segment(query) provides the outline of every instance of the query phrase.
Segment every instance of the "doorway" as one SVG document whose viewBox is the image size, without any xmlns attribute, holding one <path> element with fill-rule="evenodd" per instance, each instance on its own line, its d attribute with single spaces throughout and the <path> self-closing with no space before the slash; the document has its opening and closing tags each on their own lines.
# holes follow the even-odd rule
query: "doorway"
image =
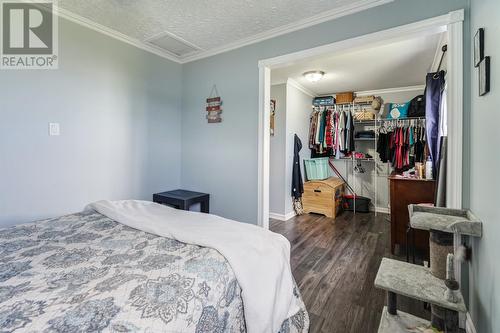
<svg viewBox="0 0 500 333">
<path fill-rule="evenodd" d="M 269 229 L 269 205 L 270 193 L 269 189 L 270 177 L 270 125 L 271 71 L 288 66 L 301 61 L 312 60 L 329 55 L 356 51 L 364 48 L 399 42 L 416 37 L 447 32 L 448 36 L 448 72 L 447 76 L 448 88 L 447 100 L 449 112 L 447 116 L 448 120 L 447 179 L 446 185 L 447 199 L 447 206 L 453 208 L 461 208 L 462 204 L 462 136 L 463 106 L 463 24 L 464 14 L 462 10 L 448 13 L 448 14 L 386 30 L 369 34 L 298 52 L 259 61 L 259 110 L 258 177 L 258 225 Z"/>
</svg>

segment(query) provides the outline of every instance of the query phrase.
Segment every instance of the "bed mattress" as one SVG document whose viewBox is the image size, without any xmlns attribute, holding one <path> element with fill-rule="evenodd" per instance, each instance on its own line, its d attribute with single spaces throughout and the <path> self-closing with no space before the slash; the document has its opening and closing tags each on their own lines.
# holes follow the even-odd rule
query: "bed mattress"
<svg viewBox="0 0 500 333">
<path fill-rule="evenodd" d="M 222 332 L 246 332 L 241 289 L 230 266 L 224 257 L 214 249 L 180 242 L 173 239 L 158 236 L 125 226 L 93 211 L 88 211 L 0 230 L 0 332 Z M 302 302 L 302 309 L 283 323 L 280 332 L 307 332 L 309 325 L 308 315 Z M 294 295 L 300 300 L 300 294 L 295 286 Z"/>
</svg>

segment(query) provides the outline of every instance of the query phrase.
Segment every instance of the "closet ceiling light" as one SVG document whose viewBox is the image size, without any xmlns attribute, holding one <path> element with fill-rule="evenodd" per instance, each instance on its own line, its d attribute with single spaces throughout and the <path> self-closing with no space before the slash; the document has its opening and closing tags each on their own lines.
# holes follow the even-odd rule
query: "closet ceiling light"
<svg viewBox="0 0 500 333">
<path fill-rule="evenodd" d="M 322 79 L 325 74 L 325 72 L 321 71 L 310 71 L 303 73 L 303 75 L 308 81 L 312 82 L 316 82 Z"/>
</svg>

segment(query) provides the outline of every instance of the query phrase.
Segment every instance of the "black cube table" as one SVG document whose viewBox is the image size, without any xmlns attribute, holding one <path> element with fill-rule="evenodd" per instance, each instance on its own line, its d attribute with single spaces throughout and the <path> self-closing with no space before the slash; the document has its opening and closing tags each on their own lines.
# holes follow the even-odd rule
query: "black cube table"
<svg viewBox="0 0 500 333">
<path fill-rule="evenodd" d="M 196 203 L 200 203 L 201 212 L 205 213 L 209 213 L 209 194 L 178 189 L 176 190 L 170 191 L 153 194 L 153 201 L 156 203 L 164 204 L 173 206 L 179 209 L 185 210 L 189 210 L 190 206 Z"/>
</svg>

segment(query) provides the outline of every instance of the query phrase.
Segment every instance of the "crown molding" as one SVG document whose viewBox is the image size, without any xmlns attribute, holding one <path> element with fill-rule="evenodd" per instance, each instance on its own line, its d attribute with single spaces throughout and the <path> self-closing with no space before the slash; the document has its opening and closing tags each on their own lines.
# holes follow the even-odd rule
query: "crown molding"
<svg viewBox="0 0 500 333">
<path fill-rule="evenodd" d="M 159 56 L 166 59 L 173 61 L 177 63 L 181 63 L 181 62 L 178 56 L 174 54 L 162 49 L 146 43 L 140 40 L 130 37 L 115 30 L 107 27 L 83 17 L 65 9 L 58 7 L 57 12 L 58 16 L 65 19 L 77 24 L 88 28 L 113 38 L 148 52 Z"/>
<path fill-rule="evenodd" d="M 213 49 L 207 50 L 202 50 L 197 46 L 178 37 L 168 32 L 163 32 L 160 34 L 149 38 L 144 41 L 131 37 L 81 16 L 58 6 L 57 15 L 70 21 L 126 43 L 169 60 L 182 64 L 205 58 L 256 43 L 282 35 L 309 27 L 338 18 L 349 15 L 388 3 L 395 1 L 393 0 L 364 0 L 327 11 L 317 15 L 275 28 Z M 200 49 L 184 56 L 179 56 L 148 43 L 152 38 L 166 35 L 178 39 L 195 48 Z"/>
<path fill-rule="evenodd" d="M 310 58 L 321 56 L 325 54 L 343 52 L 347 50 L 355 50 L 365 48 L 369 45 L 372 47 L 389 42 L 395 42 L 407 39 L 413 36 L 420 36 L 425 33 L 426 34 L 442 33 L 447 30 L 447 26 L 454 23 L 463 22 L 464 10 L 460 9 L 443 15 L 408 24 L 403 25 L 377 32 L 370 33 L 342 41 L 315 47 L 306 50 L 302 50 L 287 54 L 261 60 L 257 63 L 259 67 L 267 67 L 273 69 L 285 66 L 285 64 Z M 377 36 L 377 39 L 372 37 Z"/>
<path fill-rule="evenodd" d="M 291 78 L 288 78 L 286 82 L 286 84 L 291 86 L 297 89 L 305 94 L 310 96 L 311 97 L 316 97 L 319 95 L 315 93 L 302 85 L 298 82 Z"/>
<path fill-rule="evenodd" d="M 186 63 L 205 58 L 246 46 L 299 30 L 332 20 L 366 10 L 378 6 L 392 2 L 395 0 L 364 0 L 356 3 L 342 6 L 338 8 L 323 12 L 323 13 L 282 26 L 242 39 L 238 41 L 234 42 L 189 56 L 180 57 L 181 63 Z"/>
<path fill-rule="evenodd" d="M 391 93 L 408 92 L 417 91 L 421 91 L 425 90 L 425 85 L 416 85 L 414 86 L 400 87 L 383 89 L 373 90 L 361 91 L 355 92 L 356 96 L 362 96 L 377 95 Z"/>
<path fill-rule="evenodd" d="M 304 19 L 254 35 L 250 37 L 209 50 L 201 50 L 197 53 L 193 53 L 180 57 L 175 54 L 150 44 L 144 41 L 131 37 L 81 16 L 58 6 L 56 15 L 72 22 L 99 32 L 148 52 L 180 64 L 198 60 L 222 53 L 289 33 L 352 14 L 389 3 L 395 0 L 365 0 L 354 4 L 345 5 L 339 8 L 324 12 L 309 18 Z M 427 20 L 426 25 L 432 24 L 434 20 L 444 21 L 448 24 L 464 20 L 464 10 L 461 9 L 431 20 Z M 167 32 L 161 34 L 176 36 Z M 259 61 L 259 66 L 263 65 Z"/>
</svg>

